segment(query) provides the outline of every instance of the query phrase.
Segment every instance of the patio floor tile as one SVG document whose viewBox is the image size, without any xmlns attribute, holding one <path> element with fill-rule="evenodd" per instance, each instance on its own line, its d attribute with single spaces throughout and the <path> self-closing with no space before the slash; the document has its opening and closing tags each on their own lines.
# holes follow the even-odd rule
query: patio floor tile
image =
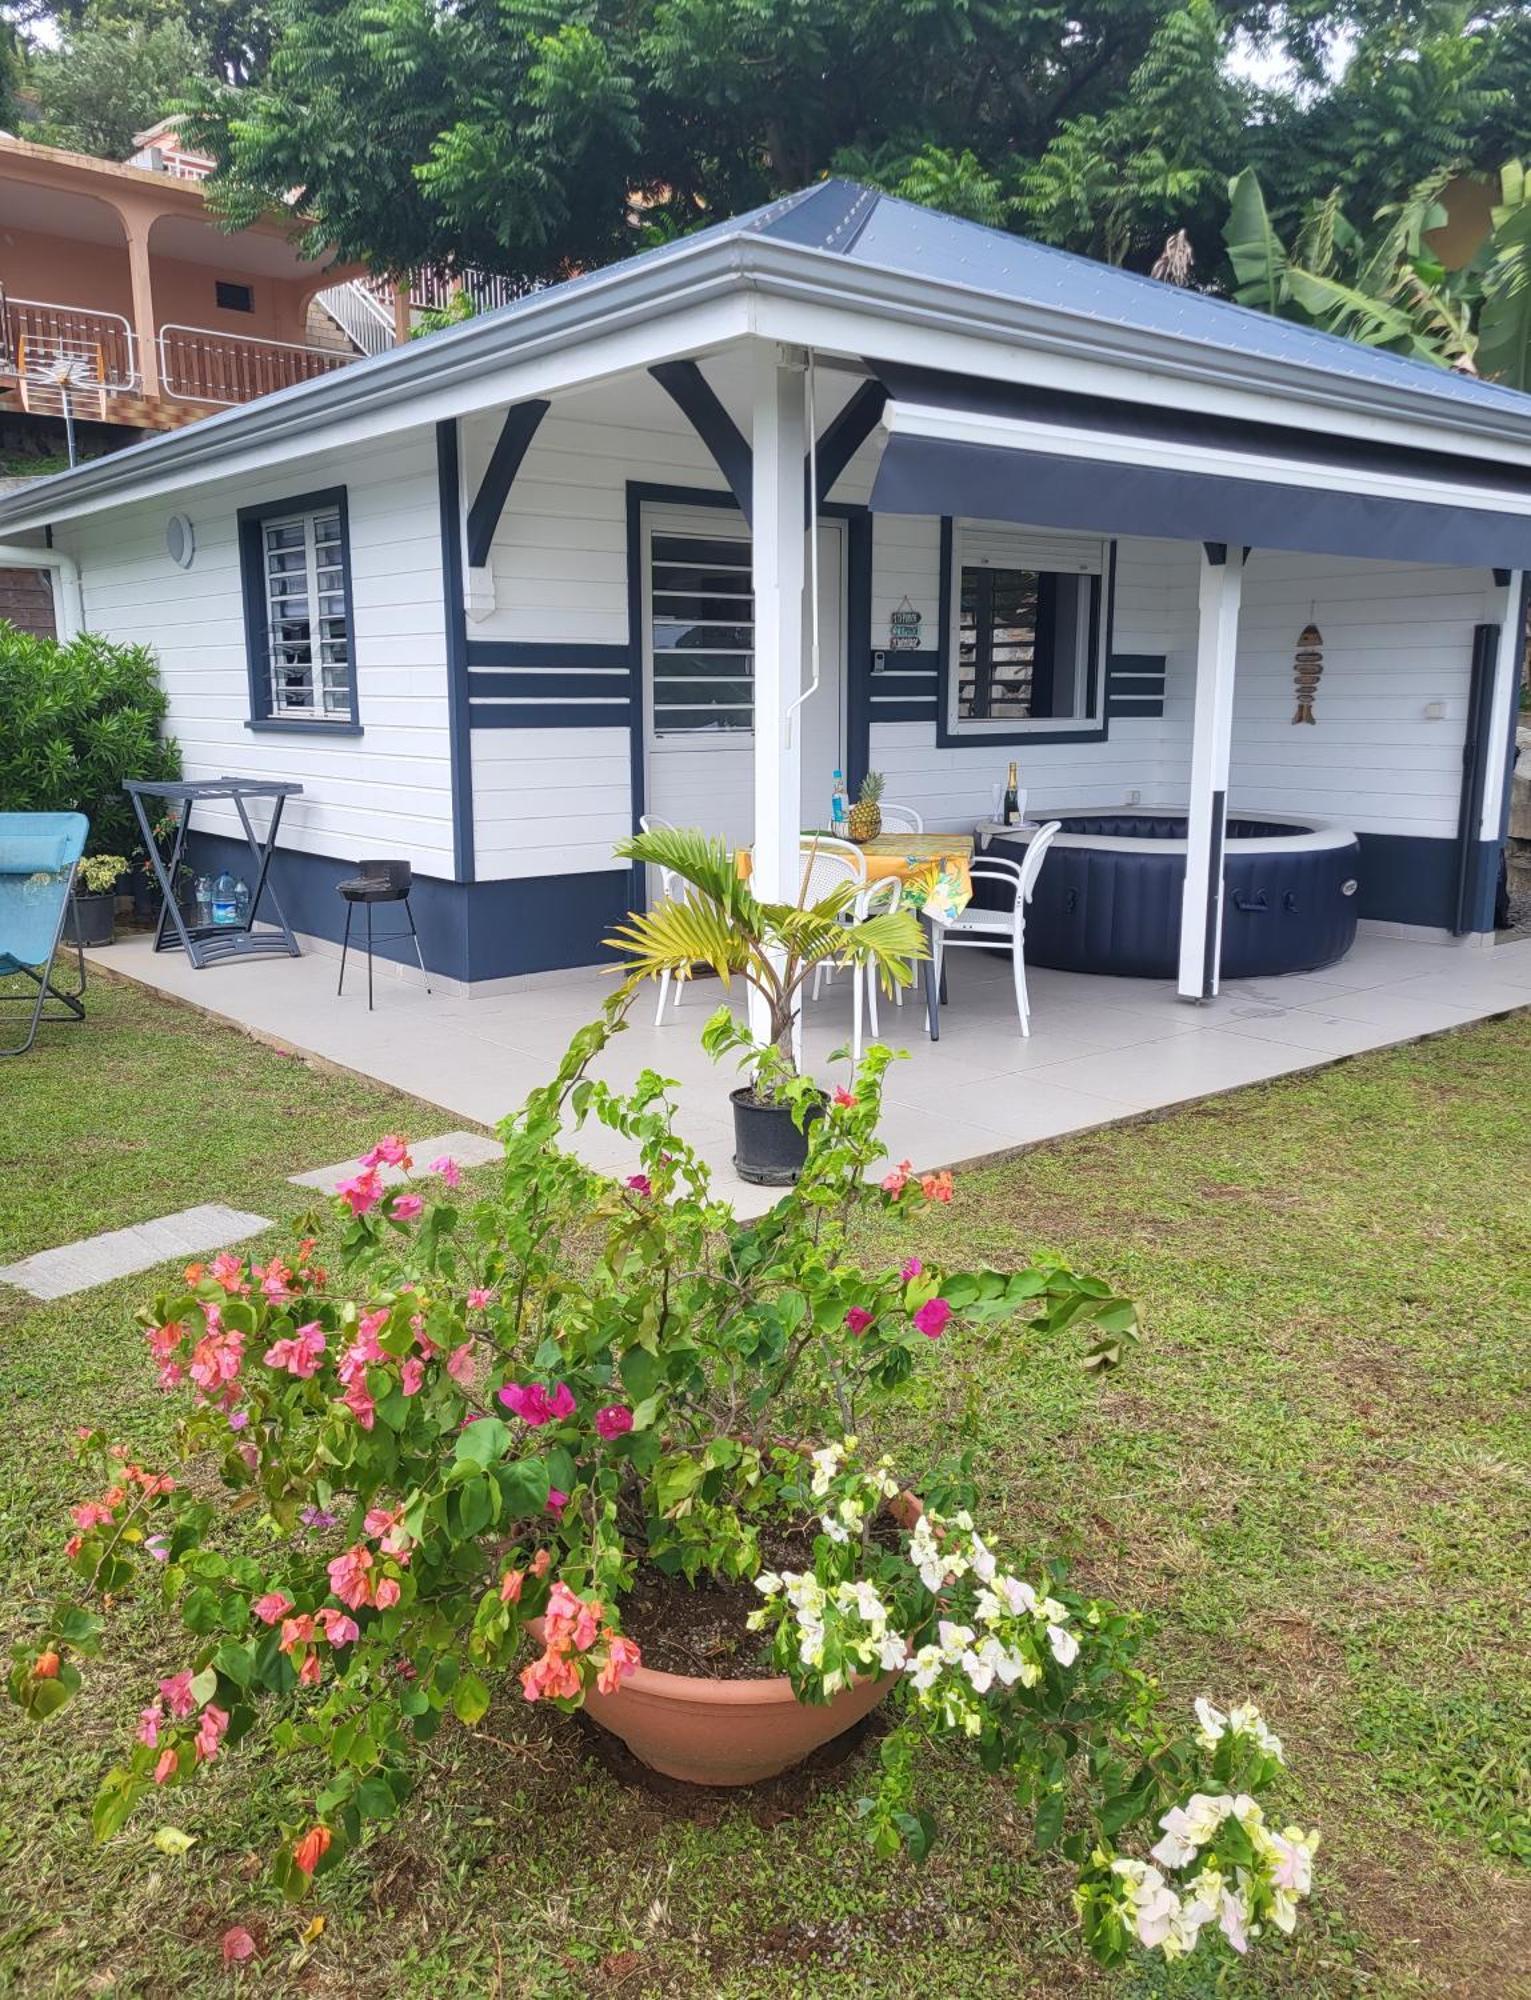
<svg viewBox="0 0 1531 2000">
<path fill-rule="evenodd" d="M 172 1215 L 47 1250 L 0 1269 L 0 1278 L 42 1300 L 58 1299 L 152 1267 L 173 1258 L 209 1254 L 272 1227 L 269 1219 L 216 1203 L 199 1205 Z"/>
</svg>

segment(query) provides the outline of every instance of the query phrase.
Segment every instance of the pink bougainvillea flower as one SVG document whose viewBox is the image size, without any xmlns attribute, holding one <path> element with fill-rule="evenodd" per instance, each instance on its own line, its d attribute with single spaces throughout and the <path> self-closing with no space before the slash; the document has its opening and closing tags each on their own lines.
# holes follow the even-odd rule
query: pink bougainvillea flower
<svg viewBox="0 0 1531 2000">
<path fill-rule="evenodd" d="M 597 1690 L 604 1695 L 614 1693 L 621 1680 L 633 1673 L 641 1664 L 641 1651 L 636 1643 L 620 1635 L 613 1633 L 608 1628 L 600 1635 L 608 1641 L 608 1655 L 597 1676 Z"/>
<path fill-rule="evenodd" d="M 472 1386 L 476 1374 L 472 1339 L 459 1345 L 449 1356 L 446 1363 L 447 1374 L 461 1387 L 467 1388 Z"/>
<path fill-rule="evenodd" d="M 317 1653 L 310 1652 L 304 1659 L 299 1669 L 298 1680 L 300 1685 L 318 1685 L 322 1679 L 322 1664 Z"/>
<path fill-rule="evenodd" d="M 534 1702 L 541 1698 L 573 1699 L 579 1695 L 581 1688 L 579 1670 L 567 1656 L 550 1649 L 521 1671 L 520 1678 L 526 1701 Z"/>
<path fill-rule="evenodd" d="M 938 1297 L 926 1301 L 913 1316 L 913 1322 L 918 1331 L 930 1339 L 937 1339 L 941 1337 L 952 1315 L 951 1309 L 945 1300 Z"/>
<path fill-rule="evenodd" d="M 350 1609 L 354 1610 L 368 1603 L 371 1593 L 370 1572 L 374 1563 L 373 1552 L 359 1543 L 331 1560 L 327 1566 L 331 1587 L 338 1598 Z"/>
<path fill-rule="evenodd" d="M 313 1827 L 295 1844 L 293 1852 L 294 1865 L 304 1874 L 311 1875 L 330 1848 L 333 1837 L 330 1828 L 321 1824 Z"/>
<path fill-rule="evenodd" d="M 954 1184 L 952 1175 L 950 1171 L 922 1175 L 920 1183 L 922 1192 L 927 1200 L 943 1204 L 950 1204 L 953 1199 Z"/>
<path fill-rule="evenodd" d="M 907 1284 L 922 1275 L 924 1267 L 922 1261 L 917 1257 L 910 1257 L 902 1266 L 900 1272 L 901 1280 Z"/>
<path fill-rule="evenodd" d="M 485 1310 L 495 1302 L 497 1294 L 492 1288 L 482 1287 L 471 1287 L 466 1293 L 466 1304 L 470 1310 Z"/>
<path fill-rule="evenodd" d="M 595 1427 L 599 1435 L 604 1439 L 611 1441 L 631 1431 L 634 1419 L 632 1411 L 625 1404 L 613 1404 L 598 1411 L 594 1419 Z"/>
<path fill-rule="evenodd" d="M 314 1528 L 325 1528 L 335 1525 L 338 1516 L 314 1505 L 309 1505 L 300 1510 L 299 1519 L 304 1525 Z"/>
<path fill-rule="evenodd" d="M 576 1407 L 575 1399 L 566 1385 L 559 1383 L 551 1392 L 543 1384 L 506 1384 L 499 1392 L 499 1401 L 530 1427 L 538 1427 L 572 1414 Z"/>
<path fill-rule="evenodd" d="M 325 1335 L 318 1322 L 310 1322 L 298 1329 L 292 1337 L 278 1340 L 264 1353 L 263 1360 L 269 1368 L 284 1370 L 302 1380 L 310 1379 L 317 1373 L 326 1345 Z"/>
<path fill-rule="evenodd" d="M 169 1561 L 170 1547 L 167 1538 L 161 1534 L 155 1534 L 147 1537 L 144 1544 L 145 1550 L 155 1560 L 162 1563 Z"/>
<path fill-rule="evenodd" d="M 165 1719 L 163 1704 L 158 1699 L 141 1711 L 136 1737 L 139 1742 L 149 1748 L 158 1748 L 159 1730 Z"/>
<path fill-rule="evenodd" d="M 546 1511 L 555 1515 L 559 1515 L 568 1502 L 569 1495 L 556 1488 L 550 1488 L 546 1505 Z"/>
<path fill-rule="evenodd" d="M 892 1169 L 883 1178 L 880 1184 L 883 1190 L 895 1196 L 902 1194 L 912 1175 L 912 1161 L 904 1160 Z"/>
<path fill-rule="evenodd" d="M 179 1764 L 176 1750 L 168 1748 L 161 1753 L 156 1763 L 153 1775 L 154 1784 L 162 1787 L 176 1772 Z"/>
<path fill-rule="evenodd" d="M 307 1644 L 311 1642 L 315 1632 L 315 1619 L 310 1613 L 283 1618 L 278 1650 L 289 1654 L 297 1644 Z"/>
<path fill-rule="evenodd" d="M 383 1165 L 400 1167 L 407 1170 L 412 1164 L 407 1141 L 399 1135 L 385 1134 L 362 1159 L 360 1163 L 363 1169 L 375 1169 Z"/>
<path fill-rule="evenodd" d="M 855 1094 L 843 1086 L 836 1086 L 833 1093 L 833 1102 L 836 1106 L 844 1108 L 853 1107 L 857 1101 Z"/>
<path fill-rule="evenodd" d="M 640 1173 L 627 1177 L 625 1184 L 627 1188 L 642 1197 L 649 1197 L 653 1194 L 652 1182 L 646 1174 Z"/>
<path fill-rule="evenodd" d="M 370 1211 L 382 1199 L 382 1190 L 376 1169 L 368 1168 L 342 1184 L 337 1191 L 339 1198 L 346 1202 L 354 1216 L 360 1216 Z"/>
<path fill-rule="evenodd" d="M 228 1292 L 242 1295 L 249 1293 L 250 1287 L 244 1280 L 244 1259 L 232 1252 L 222 1252 L 212 1259 L 208 1274 Z"/>
<path fill-rule="evenodd" d="M 195 1753 L 198 1761 L 211 1761 L 217 1754 L 221 1740 L 228 1727 L 229 1717 L 227 1712 L 209 1703 L 202 1712 L 194 1740 Z"/>
<path fill-rule="evenodd" d="M 282 1592 L 274 1591 L 264 1594 L 253 1602 L 251 1609 L 256 1618 L 268 1626 L 278 1623 L 293 1609 L 293 1602 Z"/>
<path fill-rule="evenodd" d="M 538 1549 L 529 1567 L 529 1573 L 539 1579 L 546 1575 L 552 1564 L 552 1553 L 547 1549 Z"/>
<path fill-rule="evenodd" d="M 325 1607 L 315 1614 L 315 1622 L 332 1647 L 344 1646 L 355 1642 L 360 1636 L 360 1630 L 354 1619 L 347 1614 L 336 1610 L 332 1607 Z"/>
<path fill-rule="evenodd" d="M 76 1525 L 83 1533 L 96 1526 L 111 1524 L 113 1517 L 112 1508 L 97 1502 L 88 1502 L 74 1506 L 70 1511 Z"/>
<path fill-rule="evenodd" d="M 376 1607 L 381 1610 L 389 1609 L 398 1602 L 401 1592 L 401 1586 L 397 1580 L 389 1577 L 381 1577 L 374 1587 L 373 1600 Z"/>
<path fill-rule="evenodd" d="M 499 1593 L 502 1601 L 508 1603 L 519 1602 L 525 1582 L 525 1570 L 511 1569 L 505 1572 L 500 1582 Z"/>
<path fill-rule="evenodd" d="M 171 1716 L 178 1720 L 186 1719 L 195 1709 L 198 1703 L 191 1692 L 192 1673 L 188 1670 L 183 1671 L 159 1682 L 159 1693 L 168 1705 Z"/>
<path fill-rule="evenodd" d="M 868 1309 L 856 1306 L 849 1307 L 844 1316 L 844 1322 L 852 1333 L 858 1335 L 863 1334 L 873 1323 L 875 1315 Z"/>
<path fill-rule="evenodd" d="M 401 1367 L 401 1391 L 406 1398 L 416 1394 L 422 1385 L 425 1372 L 425 1364 L 419 1357 L 411 1356 L 405 1359 Z"/>
<path fill-rule="evenodd" d="M 390 1212 L 394 1220 L 407 1221 L 418 1217 L 424 1209 L 424 1200 L 419 1194 L 407 1193 L 394 1198 Z"/>
<path fill-rule="evenodd" d="M 380 1507 L 372 1507 L 366 1511 L 363 1524 L 364 1530 L 370 1536 L 381 1537 L 398 1523 L 402 1509 L 391 1509 Z"/>
<path fill-rule="evenodd" d="M 378 1335 L 387 1325 L 391 1317 L 391 1308 L 383 1307 L 361 1315 L 357 1329 L 357 1343 L 375 1347 Z"/>
<path fill-rule="evenodd" d="M 221 1944 L 221 1954 L 224 1964 L 229 1965 L 245 1961 L 253 1957 L 256 1951 L 255 1942 L 248 1930 L 235 1926 L 225 1931 Z"/>
<path fill-rule="evenodd" d="M 461 1186 L 462 1172 L 456 1161 L 449 1156 L 441 1156 L 430 1163 L 429 1171 L 439 1177 L 448 1189 L 455 1190 Z"/>
</svg>

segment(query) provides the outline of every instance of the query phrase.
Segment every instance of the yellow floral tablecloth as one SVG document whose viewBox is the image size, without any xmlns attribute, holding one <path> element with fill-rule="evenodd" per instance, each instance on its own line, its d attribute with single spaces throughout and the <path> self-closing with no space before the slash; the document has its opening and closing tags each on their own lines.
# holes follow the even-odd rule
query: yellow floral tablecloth
<svg viewBox="0 0 1531 2000">
<path fill-rule="evenodd" d="M 896 877 L 904 883 L 902 906 L 940 921 L 951 919 L 967 906 L 973 895 L 970 867 L 974 849 L 973 836 L 943 833 L 888 832 L 859 845 L 869 882 Z M 752 867 L 748 849 L 740 849 L 736 858 L 741 878 L 748 879 Z M 814 836 L 804 833 L 805 843 Z"/>
</svg>

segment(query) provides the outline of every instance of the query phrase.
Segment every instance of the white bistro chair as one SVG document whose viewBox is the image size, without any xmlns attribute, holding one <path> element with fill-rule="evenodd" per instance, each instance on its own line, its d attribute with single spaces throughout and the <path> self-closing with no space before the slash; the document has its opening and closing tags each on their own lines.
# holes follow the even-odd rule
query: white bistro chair
<svg viewBox="0 0 1531 2000">
<path fill-rule="evenodd" d="M 675 1007 L 680 1004 L 685 982 L 681 976 L 666 969 L 661 975 L 655 1021 L 657 1026 L 663 1024 L 665 1007 L 673 992 Z M 659 881 L 660 900 L 675 900 L 681 882 L 673 871 L 654 864 L 650 864 Z M 675 830 L 672 823 L 656 815 L 644 814 L 639 816 L 639 829 L 644 833 Z"/>
<path fill-rule="evenodd" d="M 1015 990 L 1022 1036 L 1029 1036 L 1029 1008 L 1024 963 L 1025 914 L 1046 854 L 1062 823 L 1054 821 L 1042 826 L 1030 841 L 1021 864 L 991 855 L 978 856 L 970 866 L 974 884 L 987 880 L 1003 884 L 1011 890 L 1010 907 L 997 909 L 969 906 L 954 917 L 933 924 L 933 974 L 939 985 L 946 951 L 951 947 L 972 946 L 990 949 L 1009 941 Z"/>
<path fill-rule="evenodd" d="M 924 833 L 922 816 L 913 808 L 894 803 L 883 802 L 881 806 L 881 816 L 884 831 Z"/>
<path fill-rule="evenodd" d="M 816 836 L 801 840 L 799 876 L 795 891 L 805 907 L 817 902 L 848 880 L 864 892 L 867 886 L 865 858 L 855 844 L 828 836 Z M 859 893 L 847 912 L 846 922 L 853 924 L 860 918 L 864 896 Z M 794 1043 L 799 1062 L 801 1058 L 801 1012 L 800 1008 L 794 1028 Z M 818 999 L 825 965 L 815 966 L 812 997 Z M 858 978 L 854 999 L 858 1041 L 861 1003 L 861 984 Z"/>
</svg>

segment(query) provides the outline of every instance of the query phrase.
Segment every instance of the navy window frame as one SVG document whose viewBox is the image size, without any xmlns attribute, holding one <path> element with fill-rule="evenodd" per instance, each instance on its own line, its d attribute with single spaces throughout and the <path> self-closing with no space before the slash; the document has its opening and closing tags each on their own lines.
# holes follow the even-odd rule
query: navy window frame
<svg viewBox="0 0 1531 2000">
<path fill-rule="evenodd" d="M 339 486 L 302 493 L 238 509 L 237 523 L 250 710 L 245 728 L 258 732 L 301 734 L 330 738 L 359 736 L 364 732 L 360 719 L 359 686 L 347 488 Z M 270 698 L 269 619 L 266 588 L 264 537 L 265 523 L 294 515 L 338 511 L 341 536 L 341 562 L 349 659 L 350 711 L 345 721 L 274 714 Z"/>
<path fill-rule="evenodd" d="M 983 722 L 953 728 L 951 720 L 956 672 L 955 616 L 958 554 L 955 517 L 943 516 L 940 522 L 940 578 L 936 735 L 937 747 L 972 749 L 991 746 L 1067 744 L 1105 741 L 1109 735 L 1109 714 L 1104 677 L 1113 649 L 1117 566 L 1117 540 L 1104 536 L 1105 563 L 1100 589 L 1091 591 L 1090 654 L 1087 689 L 1090 718 L 1074 729 L 1057 729 L 1047 717 L 1001 729 Z"/>
</svg>

